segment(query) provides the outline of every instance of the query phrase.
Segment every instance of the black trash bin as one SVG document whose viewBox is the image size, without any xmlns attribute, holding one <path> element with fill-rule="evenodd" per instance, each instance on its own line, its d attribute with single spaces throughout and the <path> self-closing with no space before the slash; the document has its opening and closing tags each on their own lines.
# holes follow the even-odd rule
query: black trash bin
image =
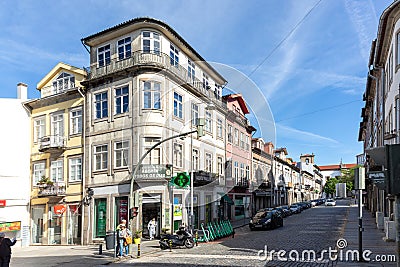
<svg viewBox="0 0 400 267">
<path fill-rule="evenodd" d="M 106 248 L 107 250 L 112 249 L 114 249 L 115 245 L 115 231 L 108 231 L 107 230 L 105 239 L 106 243 Z"/>
</svg>

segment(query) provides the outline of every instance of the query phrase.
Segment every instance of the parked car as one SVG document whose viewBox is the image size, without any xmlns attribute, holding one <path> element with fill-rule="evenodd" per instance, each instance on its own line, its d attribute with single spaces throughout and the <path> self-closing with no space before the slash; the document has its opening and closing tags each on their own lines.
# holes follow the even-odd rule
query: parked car
<svg viewBox="0 0 400 267">
<path fill-rule="evenodd" d="M 285 209 L 282 207 L 275 207 L 273 210 L 279 211 L 284 219 L 286 217 L 288 216 L 287 210 L 286 212 Z"/>
<path fill-rule="evenodd" d="M 289 207 L 293 214 L 301 213 L 301 207 L 299 205 L 293 204 Z"/>
<path fill-rule="evenodd" d="M 280 212 L 275 210 L 271 211 L 263 211 L 259 212 L 251 219 L 249 224 L 250 230 L 253 230 L 257 228 L 266 229 L 271 229 L 283 226 L 283 218 Z"/>
<path fill-rule="evenodd" d="M 290 206 L 284 205 L 286 206 L 282 206 L 283 209 L 287 215 L 288 216 L 292 215 L 293 214 L 289 207 Z"/>
<path fill-rule="evenodd" d="M 325 202 L 325 206 L 336 206 L 336 201 L 333 199 L 327 199 Z"/>
</svg>

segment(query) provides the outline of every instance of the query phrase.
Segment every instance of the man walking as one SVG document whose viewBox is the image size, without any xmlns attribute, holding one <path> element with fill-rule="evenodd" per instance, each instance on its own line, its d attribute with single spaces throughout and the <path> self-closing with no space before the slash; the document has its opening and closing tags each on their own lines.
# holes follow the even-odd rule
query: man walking
<svg viewBox="0 0 400 267">
<path fill-rule="evenodd" d="M 5 237 L 5 233 L 0 233 L 0 267 L 9 267 L 11 256 L 11 246 L 12 246 L 16 243 L 16 239 L 14 237 L 13 240 L 9 240 L 11 239 Z"/>
<path fill-rule="evenodd" d="M 157 221 L 156 223 L 155 218 L 154 218 L 148 223 L 148 227 L 150 239 L 151 241 L 154 237 L 156 232 Z"/>
</svg>

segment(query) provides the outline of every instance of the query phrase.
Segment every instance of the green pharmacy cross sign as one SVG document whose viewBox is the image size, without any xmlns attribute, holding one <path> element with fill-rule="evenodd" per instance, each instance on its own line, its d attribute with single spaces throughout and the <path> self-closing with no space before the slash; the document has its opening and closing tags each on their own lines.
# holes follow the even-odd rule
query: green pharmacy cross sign
<svg viewBox="0 0 400 267">
<path fill-rule="evenodd" d="M 187 187 L 190 183 L 190 177 L 187 173 L 183 172 L 180 173 L 179 173 L 174 177 L 173 177 L 171 182 L 175 185 L 182 188 Z"/>
</svg>

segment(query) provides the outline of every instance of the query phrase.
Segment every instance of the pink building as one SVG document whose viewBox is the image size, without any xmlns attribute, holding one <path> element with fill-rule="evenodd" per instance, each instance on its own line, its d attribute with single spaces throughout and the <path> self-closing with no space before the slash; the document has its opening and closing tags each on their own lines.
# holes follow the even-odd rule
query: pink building
<svg viewBox="0 0 400 267">
<path fill-rule="evenodd" d="M 249 110 L 241 94 L 231 94 L 223 97 L 224 101 L 226 101 L 228 110 L 226 120 L 226 131 L 227 135 L 226 148 L 226 155 L 227 159 L 226 172 L 227 177 L 226 182 L 227 187 L 231 189 L 228 194 L 233 201 L 233 205 L 228 204 L 226 216 L 232 220 L 238 220 L 247 218 L 251 216 L 252 196 L 251 192 L 249 192 L 249 186 L 251 182 L 252 164 L 251 141 L 252 137 L 252 133 L 255 129 L 244 115 L 249 114 Z"/>
</svg>

